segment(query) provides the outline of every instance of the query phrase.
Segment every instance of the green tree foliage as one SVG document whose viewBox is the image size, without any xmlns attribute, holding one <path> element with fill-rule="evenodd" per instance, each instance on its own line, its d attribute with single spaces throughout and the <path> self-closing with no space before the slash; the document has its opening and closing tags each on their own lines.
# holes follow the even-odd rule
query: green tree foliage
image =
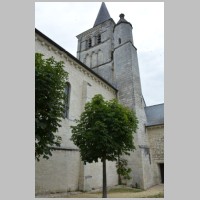
<svg viewBox="0 0 200 200">
<path fill-rule="evenodd" d="M 66 98 L 64 92 L 64 88 L 66 83 L 67 75 L 68 75 L 63 68 L 63 62 L 59 62 L 55 61 L 53 57 L 46 59 L 44 59 L 42 54 L 36 53 L 35 56 L 35 157 L 39 162 L 39 158 L 42 156 L 47 159 L 52 155 L 51 151 L 54 150 L 50 147 L 55 146 L 60 146 L 61 137 L 55 135 L 55 134 L 60 126 L 60 123 L 63 116 L 64 108 L 64 99 Z"/>
<path fill-rule="evenodd" d="M 119 177 L 119 185 L 123 184 L 122 183 L 122 178 L 126 180 L 132 179 L 131 178 L 130 176 L 131 168 L 128 168 L 128 162 L 127 160 L 120 157 L 118 157 L 118 160 L 116 164 L 117 170 L 117 172 L 119 176 L 118 179 Z"/>
<path fill-rule="evenodd" d="M 134 112 L 123 106 L 116 101 L 117 100 L 105 101 L 101 95 L 95 95 L 91 102 L 86 103 L 85 110 L 81 115 L 79 120 L 76 120 L 77 124 L 76 126 L 72 126 L 72 135 L 71 140 L 79 147 L 82 161 L 86 163 L 98 162 L 99 158 L 103 164 L 103 198 L 107 197 L 106 180 L 106 160 L 112 161 L 116 161 L 118 157 L 123 154 L 130 155 L 129 152 L 134 150 L 135 148 L 133 140 L 133 134 L 136 130 L 138 125 L 138 121 L 136 116 Z"/>
</svg>

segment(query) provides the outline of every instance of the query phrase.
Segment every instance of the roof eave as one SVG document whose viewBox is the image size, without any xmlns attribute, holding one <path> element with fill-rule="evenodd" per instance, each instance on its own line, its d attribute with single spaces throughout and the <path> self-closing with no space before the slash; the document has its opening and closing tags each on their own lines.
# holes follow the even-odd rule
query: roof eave
<svg viewBox="0 0 200 200">
<path fill-rule="evenodd" d="M 116 88 L 108 82 L 103 78 L 97 74 L 91 69 L 89 68 L 83 63 L 71 54 L 68 52 L 62 47 L 49 38 L 37 29 L 35 27 L 35 32 L 41 36 L 41 37 L 45 38 L 48 42 L 52 44 L 60 50 L 67 54 L 70 58 L 74 59 L 77 63 L 81 65 L 90 72 L 100 79 L 112 88 L 117 92 L 119 90 Z"/>
<path fill-rule="evenodd" d="M 151 124 L 147 125 L 149 124 L 145 125 L 146 128 L 151 127 L 160 126 L 164 126 L 164 123 L 160 123 L 158 124 Z"/>
</svg>

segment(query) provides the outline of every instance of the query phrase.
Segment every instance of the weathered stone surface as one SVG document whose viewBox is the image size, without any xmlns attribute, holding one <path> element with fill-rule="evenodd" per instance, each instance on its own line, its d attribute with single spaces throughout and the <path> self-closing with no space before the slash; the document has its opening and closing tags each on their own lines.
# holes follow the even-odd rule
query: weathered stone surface
<svg viewBox="0 0 200 200">
<path fill-rule="evenodd" d="M 69 73 L 69 77 L 68 81 L 71 86 L 70 101 L 69 118 L 62 121 L 62 125 L 57 134 L 62 137 L 61 150 L 56 150 L 53 155 L 49 160 L 42 160 L 40 162 L 36 162 L 36 193 L 53 192 L 74 191 L 79 189 L 86 190 L 93 187 L 98 189 L 102 184 L 102 173 L 101 167 L 102 163 L 87 164 L 85 167 L 81 161 L 79 151 L 75 151 L 77 148 L 70 139 L 71 135 L 70 125 L 75 125 L 74 119 L 78 118 L 83 110 L 86 102 L 91 100 L 95 94 L 102 94 L 107 101 L 116 97 L 116 90 L 115 90 L 103 81 L 77 63 L 65 54 L 62 57 L 58 49 L 43 38 L 42 39 L 38 34 L 35 46 L 35 51 L 44 54 L 46 58 L 53 56 L 57 61 L 64 61 L 65 70 Z M 117 185 L 117 177 L 115 163 L 109 162 L 107 171 L 108 175 L 108 185 Z M 51 50 L 49 50 L 49 46 L 51 46 Z M 92 178 L 84 178 L 88 176 Z"/>
<path fill-rule="evenodd" d="M 110 19 L 78 35 L 78 44 L 77 57 L 82 63 L 79 62 L 66 54 L 50 42 L 37 34 L 36 45 L 36 52 L 41 52 L 47 57 L 53 56 L 57 61 L 64 60 L 65 69 L 69 74 L 69 82 L 71 86 L 69 118 L 62 121 L 62 126 L 57 133 L 63 138 L 62 145 L 63 150 L 57 150 L 49 161 L 43 160 L 40 163 L 36 162 L 36 192 L 55 191 L 66 191 L 83 190 L 88 191 L 94 188 L 98 188 L 102 187 L 102 162 L 83 165 L 80 159 L 80 156 L 76 146 L 70 141 L 71 133 L 70 126 L 75 124 L 74 119 L 78 118 L 83 110 L 86 102 L 91 100 L 95 94 L 102 94 L 107 100 L 116 98 L 124 105 L 135 111 L 139 120 L 139 124 L 137 132 L 134 136 L 134 141 L 136 148 L 135 152 L 131 152 L 130 156 L 124 156 L 128 161 L 128 166 L 132 169 L 131 176 L 131 180 L 127 181 L 127 185 L 136 186 L 145 189 L 161 182 L 160 174 L 159 163 L 164 163 L 164 125 L 155 127 L 146 127 L 147 121 L 145 111 L 145 103 L 142 94 L 139 69 L 137 53 L 137 50 L 133 42 L 132 29 L 132 25 L 124 19 L 123 14 L 117 26 L 114 21 Z M 119 180 L 116 172 L 115 162 L 107 162 L 107 186 L 115 186 Z M 119 90 L 117 91 L 111 86 L 111 84 Z M 104 82 L 98 75 L 106 80 Z M 83 62 L 89 69 L 82 65 Z M 96 74 L 90 72 L 92 69 Z"/>
</svg>

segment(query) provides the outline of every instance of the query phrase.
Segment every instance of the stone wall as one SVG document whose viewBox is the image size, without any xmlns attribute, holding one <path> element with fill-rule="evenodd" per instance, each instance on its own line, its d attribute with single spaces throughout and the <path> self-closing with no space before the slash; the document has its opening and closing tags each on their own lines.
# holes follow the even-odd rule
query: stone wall
<svg viewBox="0 0 200 200">
<path fill-rule="evenodd" d="M 52 156 L 48 160 L 42 159 L 38 162 L 36 162 L 35 169 L 35 190 L 36 194 L 48 193 L 53 192 L 64 192 L 78 190 L 79 170 L 80 156 L 78 151 L 57 150 L 55 151 L 54 151 Z"/>
<path fill-rule="evenodd" d="M 161 177 L 159 165 L 160 163 L 164 163 L 164 126 L 162 125 L 160 126 L 156 126 L 148 127 L 147 129 L 147 133 L 149 137 L 150 149 L 152 163 L 154 171 L 154 180 L 155 184 L 157 184 L 161 183 Z"/>
<path fill-rule="evenodd" d="M 107 83 L 85 68 L 81 64 L 61 50 L 39 35 L 36 34 L 36 38 L 35 51 L 44 54 L 46 58 L 53 56 L 58 61 L 64 61 L 65 70 L 69 73 L 68 83 L 69 81 L 71 88 L 69 110 L 69 117 L 62 120 L 62 125 L 57 134 L 62 137 L 61 149 L 54 151 L 53 156 L 48 160 L 41 159 L 41 161 L 37 162 L 35 167 L 36 171 L 36 189 L 36 193 L 65 191 L 83 189 L 88 185 L 88 176 L 92 175 L 93 180 L 88 187 L 99 187 L 102 183 L 102 176 L 98 174 L 101 169 L 101 163 L 94 164 L 83 166 L 80 157 L 78 149 L 70 140 L 71 134 L 70 126 L 75 124 L 75 119 L 78 119 L 84 108 L 85 103 L 91 100 L 95 94 L 102 94 L 107 101 L 116 97 L 116 90 L 111 87 Z M 115 164 L 108 164 L 108 175 L 113 177 L 114 179 L 108 183 L 113 185 L 117 184 L 117 178 Z"/>
<path fill-rule="evenodd" d="M 104 78 L 110 83 L 114 83 L 113 74 L 113 34 L 114 22 L 111 20 L 107 20 L 107 21 L 101 24 L 82 33 L 77 36 L 78 40 L 78 47 L 77 58 L 82 62 L 92 69 L 98 74 Z M 96 36 L 100 34 L 101 36 L 101 42 L 99 43 L 96 42 Z M 91 47 L 87 47 L 87 42 L 90 37 L 92 42 L 92 43 Z"/>
<path fill-rule="evenodd" d="M 134 110 L 139 121 L 137 132 L 134 136 L 134 141 L 136 149 L 129 157 L 127 157 L 129 167 L 132 169 L 132 180 L 128 181 L 128 185 L 138 186 L 143 189 L 149 188 L 154 184 L 153 182 L 152 167 L 149 160 L 149 155 L 145 152 L 149 149 L 148 136 L 145 132 L 146 116 L 144 110 L 144 104 L 142 94 L 139 69 L 137 54 L 137 50 L 133 44 L 132 29 L 131 25 L 128 23 L 120 23 L 115 26 L 114 33 L 114 70 L 117 88 L 119 89 L 118 96 L 119 101 L 124 105 Z"/>
</svg>

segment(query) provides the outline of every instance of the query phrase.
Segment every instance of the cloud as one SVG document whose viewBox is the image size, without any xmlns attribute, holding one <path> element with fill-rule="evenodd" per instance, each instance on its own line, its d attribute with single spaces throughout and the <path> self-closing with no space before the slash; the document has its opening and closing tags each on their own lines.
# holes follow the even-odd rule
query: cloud
<svg viewBox="0 0 200 200">
<path fill-rule="evenodd" d="M 164 2 L 105 2 L 111 17 L 117 24 L 120 12 L 125 14 L 125 19 L 131 23 L 133 27 L 133 34 L 134 44 L 137 48 L 141 80 L 143 95 L 148 106 L 149 105 L 156 104 L 164 102 Z M 93 27 L 96 18 L 102 2 L 35 2 L 35 26 L 48 37 L 53 40 L 73 55 L 76 56 L 77 46 L 77 35 Z"/>
<path fill-rule="evenodd" d="M 143 94 L 147 105 L 153 105 L 161 103 L 165 102 L 164 101 L 164 53 L 163 49 L 158 48 L 151 51 L 145 51 L 138 53 L 138 57 L 140 69 L 141 82 Z M 150 97 L 152 98 L 147 98 Z"/>
</svg>

